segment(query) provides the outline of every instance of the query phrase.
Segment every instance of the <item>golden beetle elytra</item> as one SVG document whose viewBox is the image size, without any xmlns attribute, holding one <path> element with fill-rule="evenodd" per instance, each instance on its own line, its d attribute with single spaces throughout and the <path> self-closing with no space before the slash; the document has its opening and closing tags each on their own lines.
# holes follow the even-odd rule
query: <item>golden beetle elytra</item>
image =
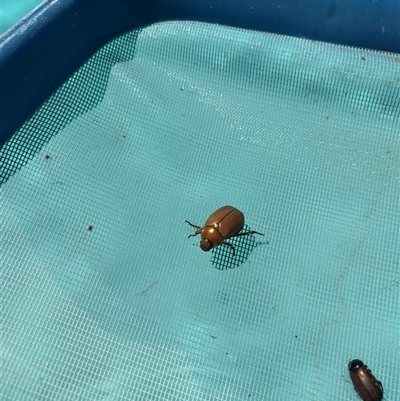
<svg viewBox="0 0 400 401">
<path fill-rule="evenodd" d="M 204 251 L 208 251 L 214 247 L 221 245 L 229 246 L 232 250 L 235 257 L 235 249 L 232 244 L 225 241 L 229 238 L 254 234 L 265 235 L 255 231 L 251 231 L 240 233 L 244 225 L 244 216 L 241 211 L 231 206 L 223 206 L 210 215 L 210 216 L 206 221 L 203 227 L 198 226 L 186 221 L 189 225 L 197 229 L 196 234 L 189 235 L 188 238 L 201 234 L 200 248 Z"/>
</svg>

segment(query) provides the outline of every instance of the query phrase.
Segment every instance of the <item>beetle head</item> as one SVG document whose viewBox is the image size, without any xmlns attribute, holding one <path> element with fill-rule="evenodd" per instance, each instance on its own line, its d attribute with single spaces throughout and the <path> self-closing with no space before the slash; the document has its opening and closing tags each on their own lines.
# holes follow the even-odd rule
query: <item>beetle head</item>
<svg viewBox="0 0 400 401">
<path fill-rule="evenodd" d="M 202 250 L 207 252 L 208 251 L 213 247 L 213 243 L 207 239 L 206 238 L 202 238 L 200 242 L 200 247 Z"/>
<path fill-rule="evenodd" d="M 364 365 L 362 361 L 360 360 L 355 359 L 355 360 L 350 361 L 348 365 L 348 368 L 350 372 L 355 372 L 357 371 Z"/>
</svg>

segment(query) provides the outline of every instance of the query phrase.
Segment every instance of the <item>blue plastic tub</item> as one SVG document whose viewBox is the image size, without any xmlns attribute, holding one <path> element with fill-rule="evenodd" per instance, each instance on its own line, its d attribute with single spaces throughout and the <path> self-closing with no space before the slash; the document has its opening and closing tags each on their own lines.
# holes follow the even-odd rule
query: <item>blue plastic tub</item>
<svg viewBox="0 0 400 401">
<path fill-rule="evenodd" d="M 349 374 L 349 361 L 361 359 L 381 383 L 386 400 L 400 400 L 399 326 L 400 218 L 400 62 L 398 1 L 259 2 L 255 1 L 72 0 L 47 2 L 1 37 L 1 163 L 2 369 L 1 398 L 5 400 L 283 400 L 322 401 L 359 399 Z M 214 211 L 229 204 L 245 214 L 243 230 L 258 234 L 229 237 L 241 223 L 240 213 L 212 215 Z M 216 229 L 229 245 L 216 244 L 206 253 L 199 247 L 201 235 L 214 242 Z M 201 230 L 210 215 L 214 226 Z"/>
<path fill-rule="evenodd" d="M 48 97 L 63 82 L 92 54 L 111 39 L 124 32 L 162 21 L 180 20 L 199 21 L 299 37 L 364 48 L 400 53 L 400 3 L 396 0 L 378 1 L 370 0 L 344 1 L 323 1 L 307 0 L 300 4 L 295 0 L 265 2 L 242 0 L 221 1 L 217 0 L 198 1 L 180 0 L 82 0 L 47 0 L 37 10 L 22 20 L 2 36 L 0 41 L 1 111 L 1 144 L 5 142 Z"/>
</svg>

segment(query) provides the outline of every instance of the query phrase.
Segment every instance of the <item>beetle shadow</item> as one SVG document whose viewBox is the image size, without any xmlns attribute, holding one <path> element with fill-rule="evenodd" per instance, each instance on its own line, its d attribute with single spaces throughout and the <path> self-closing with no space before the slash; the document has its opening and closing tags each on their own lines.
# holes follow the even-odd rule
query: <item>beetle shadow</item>
<svg viewBox="0 0 400 401">
<path fill-rule="evenodd" d="M 211 262 L 216 269 L 223 270 L 232 269 L 238 267 L 248 260 L 247 259 L 256 246 L 268 244 L 268 241 L 260 241 L 260 238 L 266 238 L 259 235 L 255 234 L 254 235 L 250 235 L 230 238 L 230 239 L 226 241 L 233 245 L 235 249 L 235 256 L 233 256 L 233 250 L 228 246 L 222 245 L 212 249 L 212 255 Z M 245 224 L 241 232 L 251 231 L 250 227 Z"/>
</svg>

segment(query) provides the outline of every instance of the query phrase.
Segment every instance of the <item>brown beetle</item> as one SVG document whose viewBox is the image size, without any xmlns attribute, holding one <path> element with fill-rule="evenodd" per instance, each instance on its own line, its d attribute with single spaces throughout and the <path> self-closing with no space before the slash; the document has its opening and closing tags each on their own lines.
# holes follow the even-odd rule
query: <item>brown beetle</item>
<svg viewBox="0 0 400 401">
<path fill-rule="evenodd" d="M 222 244 L 230 247 L 233 252 L 233 256 L 235 256 L 235 249 L 232 245 L 224 240 L 234 237 L 256 234 L 265 235 L 255 231 L 250 231 L 242 233 L 238 233 L 243 229 L 244 223 L 244 216 L 242 212 L 231 206 L 223 206 L 210 215 L 210 216 L 206 221 L 203 227 L 198 226 L 186 221 L 189 225 L 197 229 L 196 234 L 189 235 L 188 238 L 201 234 L 200 248 L 204 251 L 208 251 L 213 248 Z"/>
<path fill-rule="evenodd" d="M 363 401 L 381 401 L 383 397 L 383 389 L 382 385 L 373 375 L 366 365 L 360 360 L 355 359 L 349 362 L 348 367 L 351 379 L 353 383 L 355 389 Z"/>
</svg>

